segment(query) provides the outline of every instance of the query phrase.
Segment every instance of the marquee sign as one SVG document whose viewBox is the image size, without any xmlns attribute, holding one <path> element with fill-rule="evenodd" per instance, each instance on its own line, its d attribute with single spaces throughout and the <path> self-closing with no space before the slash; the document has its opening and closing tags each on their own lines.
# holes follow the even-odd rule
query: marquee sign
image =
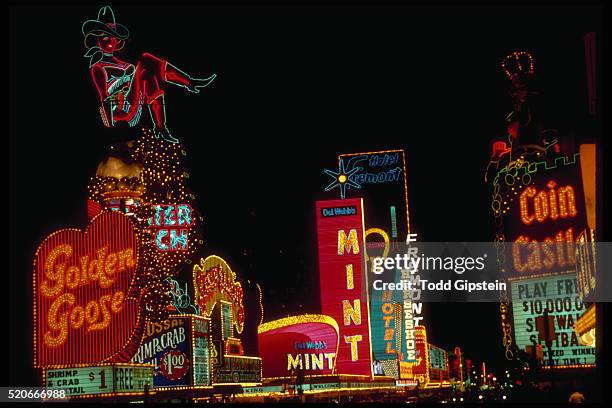
<svg viewBox="0 0 612 408">
<path fill-rule="evenodd" d="M 145 364 L 127 364 L 103 364 L 91 366 L 78 365 L 74 367 L 56 368 L 44 368 L 43 373 L 43 384 L 47 390 L 53 390 L 64 391 L 67 397 L 88 397 L 127 394 L 144 394 L 145 388 L 152 385 L 152 366 Z"/>
<path fill-rule="evenodd" d="M 492 208 L 498 227 L 496 241 L 508 245 L 500 245 L 498 255 L 501 271 L 509 281 L 551 277 L 576 272 L 576 242 L 587 228 L 587 221 L 584 192 L 580 168 L 581 155 L 577 153 L 572 156 L 560 156 L 547 161 L 530 162 L 521 158 L 511 162 L 496 174 L 493 184 Z M 520 350 L 532 344 L 518 341 L 516 339 L 530 337 L 524 324 L 516 325 L 524 320 L 523 317 L 513 319 L 512 314 L 522 316 L 523 310 L 522 302 L 509 304 L 510 296 L 505 290 L 501 296 L 500 310 L 502 320 L 503 342 L 508 360 L 514 357 L 513 344 L 517 345 Z"/>
<path fill-rule="evenodd" d="M 304 370 L 305 375 L 317 375 L 332 374 L 334 369 L 339 340 L 338 335 L 339 327 L 335 320 L 328 316 L 322 315 L 299 315 L 264 323 L 258 327 L 258 345 L 259 355 L 265 363 L 263 367 L 263 378 L 288 377 L 300 370 Z"/>
<path fill-rule="evenodd" d="M 135 276 L 138 262 L 138 246 L 133 226 L 129 218 L 116 212 L 106 211 L 95 217 L 86 230 L 66 229 L 55 232 L 45 239 L 36 252 L 34 263 L 34 347 L 35 351 L 34 366 L 41 367 L 52 365 L 93 364 L 117 358 L 121 351 L 136 344 L 140 339 L 138 301 L 127 296 Z"/>
<path fill-rule="evenodd" d="M 246 384 L 261 383 L 262 358 L 256 357 L 225 355 L 223 365 L 218 367 L 213 367 L 213 382 L 215 385 L 224 384 Z"/>
<path fill-rule="evenodd" d="M 340 339 L 336 361 L 336 374 L 349 374 L 362 375 L 373 378 L 371 341 L 370 341 L 368 288 L 363 256 L 365 237 L 362 199 L 356 199 L 317 201 L 316 206 L 321 305 L 322 313 L 331 317 L 338 322 Z"/>
<path fill-rule="evenodd" d="M 542 362 L 543 366 L 550 366 L 550 356 L 554 367 L 563 367 L 595 364 L 595 348 L 581 345 L 577 334 L 574 330 L 574 323 L 585 313 L 586 308 L 582 301 L 575 273 L 553 276 L 515 281 L 511 285 L 512 300 L 514 307 L 514 324 L 517 347 L 524 350 L 528 346 L 539 345 L 543 347 L 544 358 Z M 550 350 L 545 344 L 544 333 L 539 333 L 536 318 L 543 315 L 546 310 L 553 318 L 555 335 Z"/>
</svg>

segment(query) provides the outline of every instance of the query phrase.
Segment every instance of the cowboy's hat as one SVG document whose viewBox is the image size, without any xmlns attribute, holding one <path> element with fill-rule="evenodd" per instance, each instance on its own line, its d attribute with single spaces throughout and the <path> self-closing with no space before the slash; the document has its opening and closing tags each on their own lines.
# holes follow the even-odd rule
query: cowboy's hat
<svg viewBox="0 0 612 408">
<path fill-rule="evenodd" d="M 84 36 L 93 33 L 105 33 L 117 38 L 117 39 L 124 40 L 129 37 L 129 30 L 124 25 L 116 23 L 114 14 L 110 6 L 102 6 L 100 9 L 96 20 L 88 20 L 83 23 L 82 28 L 82 32 Z"/>
</svg>

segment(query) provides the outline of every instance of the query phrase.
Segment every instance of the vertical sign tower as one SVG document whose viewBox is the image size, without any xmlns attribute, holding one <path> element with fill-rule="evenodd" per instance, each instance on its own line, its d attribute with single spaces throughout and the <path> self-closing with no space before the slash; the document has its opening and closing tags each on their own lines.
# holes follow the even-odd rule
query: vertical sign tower
<svg viewBox="0 0 612 408">
<path fill-rule="evenodd" d="M 355 199 L 316 201 L 318 249 L 320 280 L 321 310 L 323 314 L 330 316 L 338 322 L 339 330 L 339 344 L 336 362 L 335 373 L 361 375 L 373 378 L 369 315 L 369 304 L 366 273 L 363 255 L 365 237 L 363 207 L 363 201 L 360 197 Z"/>
</svg>

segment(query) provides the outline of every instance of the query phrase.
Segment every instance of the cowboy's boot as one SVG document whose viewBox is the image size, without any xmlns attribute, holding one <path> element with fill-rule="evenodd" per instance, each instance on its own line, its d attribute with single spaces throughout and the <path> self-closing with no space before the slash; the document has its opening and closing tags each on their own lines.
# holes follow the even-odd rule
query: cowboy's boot
<svg viewBox="0 0 612 408">
<path fill-rule="evenodd" d="M 154 127 L 153 126 L 153 131 L 156 138 L 161 138 L 169 142 L 178 144 L 179 140 L 173 137 L 170 133 L 166 126 L 165 121 L 165 104 L 164 93 L 160 92 L 157 96 L 148 102 L 149 111 L 151 115 Z"/>
<path fill-rule="evenodd" d="M 199 93 L 200 89 L 207 86 L 216 78 L 217 74 L 212 74 L 210 77 L 202 79 L 200 78 L 193 78 L 168 62 L 166 62 L 165 73 L 165 81 L 185 88 L 191 92 L 195 93 Z"/>
</svg>

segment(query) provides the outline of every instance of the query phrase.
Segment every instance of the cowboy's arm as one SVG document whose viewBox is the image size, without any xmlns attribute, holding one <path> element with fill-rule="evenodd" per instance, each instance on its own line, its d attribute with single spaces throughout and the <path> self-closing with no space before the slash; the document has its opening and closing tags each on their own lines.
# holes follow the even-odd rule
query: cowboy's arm
<svg viewBox="0 0 612 408">
<path fill-rule="evenodd" d="M 101 105 L 100 106 L 100 112 L 103 123 L 106 127 L 110 127 L 114 125 L 114 122 L 112 116 L 112 109 L 110 96 L 108 93 L 106 85 L 107 81 L 107 76 L 105 71 L 99 64 L 94 64 L 91 69 L 91 73 L 94 84 L 99 95 Z"/>
</svg>

